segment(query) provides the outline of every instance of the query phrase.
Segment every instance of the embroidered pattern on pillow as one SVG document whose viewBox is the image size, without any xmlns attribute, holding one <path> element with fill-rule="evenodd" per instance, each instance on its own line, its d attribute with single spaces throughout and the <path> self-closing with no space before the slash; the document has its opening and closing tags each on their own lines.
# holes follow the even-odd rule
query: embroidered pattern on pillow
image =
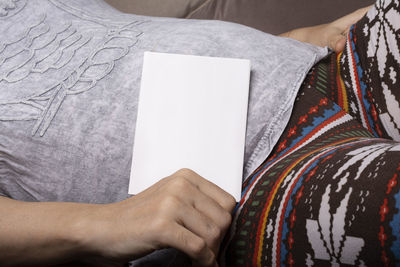
<svg viewBox="0 0 400 267">
<path fill-rule="evenodd" d="M 119 60 L 128 54 L 137 41 L 142 32 L 137 29 L 141 21 L 129 21 L 113 23 L 101 18 L 97 18 L 58 1 L 52 0 L 47 3 L 56 7 L 50 8 L 57 14 L 44 13 L 31 25 L 25 25 L 25 28 L 15 25 L 15 31 L 7 37 L 7 35 L 0 40 L 0 87 L 2 91 L 0 98 L 0 121 L 35 121 L 32 131 L 32 135 L 44 135 L 66 97 L 83 93 L 95 87 L 98 82 L 111 73 Z M 2 1 L 3 11 L 10 11 L 24 1 Z M 60 14 L 69 19 L 54 19 L 54 16 L 60 16 Z"/>
<path fill-rule="evenodd" d="M 9 17 L 14 15 L 24 8 L 27 2 L 25 1 L 27 0 L 0 0 L 0 19 L 3 18 Z"/>
</svg>

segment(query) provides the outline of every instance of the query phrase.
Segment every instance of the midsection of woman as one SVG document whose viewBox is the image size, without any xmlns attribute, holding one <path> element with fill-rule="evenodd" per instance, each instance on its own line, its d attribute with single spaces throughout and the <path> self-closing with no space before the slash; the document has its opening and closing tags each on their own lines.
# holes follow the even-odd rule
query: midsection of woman
<svg viewBox="0 0 400 267">
<path fill-rule="evenodd" d="M 244 177 L 248 176 L 263 161 L 277 141 L 288 121 L 296 94 L 305 76 L 314 63 L 327 54 L 327 49 L 319 48 L 292 40 L 273 36 L 240 25 L 215 21 L 185 20 L 125 15 L 97 0 L 85 1 L 81 0 L 67 1 L 54 0 L 42 1 L 26 1 L 20 0 L 11 8 L 6 8 L 0 18 L 0 84 L 2 92 L 0 96 L 0 156 L 2 166 L 0 170 L 0 195 L 26 201 L 65 201 L 95 203 L 108 203 L 126 199 L 131 162 L 141 71 L 144 51 L 148 51 L 251 59 L 251 81 L 246 142 Z"/>
</svg>

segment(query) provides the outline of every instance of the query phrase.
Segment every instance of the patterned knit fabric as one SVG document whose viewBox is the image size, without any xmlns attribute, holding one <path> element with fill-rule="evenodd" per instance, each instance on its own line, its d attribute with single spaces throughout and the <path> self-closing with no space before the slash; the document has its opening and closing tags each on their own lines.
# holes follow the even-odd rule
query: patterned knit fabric
<svg viewBox="0 0 400 267">
<path fill-rule="evenodd" d="M 344 53 L 334 54 L 314 67 L 302 87 L 297 99 L 291 120 L 271 156 L 248 178 L 243 187 L 242 199 L 237 208 L 228 241 L 223 253 L 226 266 L 392 266 L 400 264 L 400 185 L 399 181 L 400 167 L 399 109 L 400 89 L 397 74 L 400 69 L 399 44 L 400 12 L 399 3 L 379 0 L 371 11 L 351 29 Z"/>
</svg>

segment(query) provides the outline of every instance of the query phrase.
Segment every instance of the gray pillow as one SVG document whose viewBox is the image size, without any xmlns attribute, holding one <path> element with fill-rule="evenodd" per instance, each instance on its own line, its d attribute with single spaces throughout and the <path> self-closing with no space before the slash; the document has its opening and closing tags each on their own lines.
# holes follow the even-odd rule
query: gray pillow
<svg viewBox="0 0 400 267">
<path fill-rule="evenodd" d="M 0 18 L 0 43 L 6 44 L 0 52 L 0 58 L 9 58 L 0 68 L 0 194 L 16 199 L 30 201 L 64 201 L 98 203 L 110 203 L 130 197 L 127 193 L 130 170 L 143 56 L 144 51 L 162 52 L 251 59 L 251 83 L 247 124 L 244 177 L 248 175 L 264 161 L 286 126 L 297 91 L 305 76 L 314 63 L 326 54 L 327 50 L 284 38 L 276 37 L 236 24 L 214 21 L 148 17 L 122 14 L 99 0 L 21 0 L 16 3 L 15 8 L 7 9 Z"/>
</svg>

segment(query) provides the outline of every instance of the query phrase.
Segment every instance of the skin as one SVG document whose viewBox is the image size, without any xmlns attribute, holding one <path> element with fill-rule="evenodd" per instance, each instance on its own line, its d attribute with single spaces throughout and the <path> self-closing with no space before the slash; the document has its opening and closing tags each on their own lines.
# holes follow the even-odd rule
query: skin
<svg viewBox="0 0 400 267">
<path fill-rule="evenodd" d="M 232 196 L 189 169 L 182 169 L 139 194 L 128 199 L 117 203 L 101 205 L 70 203 L 27 203 L 0 197 L 0 214 L 8 214 L 0 219 L 0 241 L 0 257 L 0 266 L 22 266 L 33 263 L 39 266 L 65 262 L 72 259 L 102 259 L 113 262 L 126 262 L 163 248 L 174 247 L 188 254 L 197 266 L 217 266 L 216 262 L 219 246 L 231 222 L 231 215 L 236 203 Z"/>
<path fill-rule="evenodd" d="M 328 24 L 324 24 L 315 26 L 296 29 L 280 35 L 280 36 L 285 37 L 291 38 L 303 42 L 307 42 L 319 46 L 323 47 L 327 46 L 336 52 L 339 52 L 343 50 L 345 46 L 347 34 L 351 26 L 361 19 L 372 6 L 368 6 L 357 10 Z"/>
<path fill-rule="evenodd" d="M 56 202 L 24 202 L 0 197 L 0 214 L 8 214 L 0 217 L 0 266 L 44 266 L 58 264 L 77 259 L 97 262 L 96 266 L 126 262 L 140 257 L 162 248 L 173 247 L 182 251 L 191 257 L 195 266 L 217 266 L 216 259 L 220 244 L 231 222 L 231 214 L 236 203 L 233 197 L 218 187 L 192 171 L 187 169 L 182 169 L 167 177 L 141 193 L 126 200 L 110 204 L 91 204 Z M 321 46 L 328 46 L 337 51 L 343 50 L 345 43 L 345 36 L 350 26 L 360 19 L 370 7 L 358 10 L 329 24 L 297 29 L 281 35 L 287 37 Z"/>
</svg>

